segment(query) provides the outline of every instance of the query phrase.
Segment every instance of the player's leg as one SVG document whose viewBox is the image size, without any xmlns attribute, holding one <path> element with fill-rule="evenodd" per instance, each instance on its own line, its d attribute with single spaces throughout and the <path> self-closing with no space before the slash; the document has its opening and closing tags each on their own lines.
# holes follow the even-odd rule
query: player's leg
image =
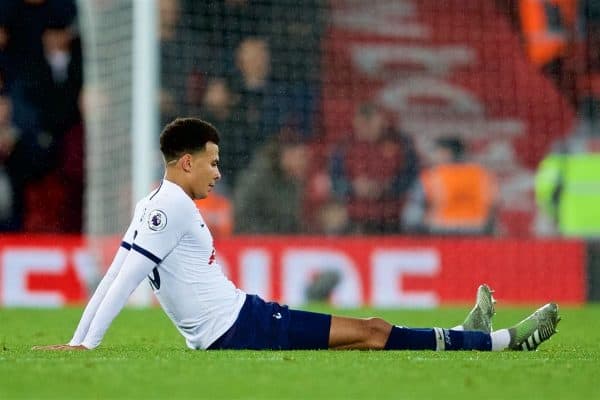
<svg viewBox="0 0 600 400">
<path fill-rule="evenodd" d="M 486 351 L 492 349 L 492 340 L 490 334 L 478 331 L 462 331 L 437 328 L 411 328 L 393 325 L 380 318 L 359 319 L 333 316 L 331 322 L 331 327 L 329 341 L 329 347 L 333 349 L 422 350 L 482 350 Z"/>
<path fill-rule="evenodd" d="M 271 302 L 267 303 L 258 297 L 249 295 L 235 323 L 225 334 L 208 348 L 213 349 L 287 349 L 291 350 L 306 349 L 348 349 L 431 350 L 532 350 L 555 333 L 557 324 L 560 320 L 556 304 L 550 303 L 537 310 L 527 318 L 510 328 L 491 332 L 434 328 L 411 328 L 395 326 L 379 318 L 349 318 L 289 309 L 276 303 Z M 485 326 L 491 326 L 491 322 L 480 318 L 472 319 L 472 311 L 463 325 L 467 326 L 474 321 L 478 321 L 471 327 L 485 330 Z M 479 296 L 475 309 L 481 305 Z M 493 312 L 478 313 L 491 316 Z"/>
<path fill-rule="evenodd" d="M 534 350 L 544 341 L 550 338 L 556 331 L 556 326 L 560 320 L 557 304 L 550 303 L 537 310 L 523 321 L 508 329 L 503 329 L 490 333 L 478 331 L 465 331 L 437 328 L 423 328 L 419 329 L 394 326 L 379 318 L 361 319 L 332 316 L 329 340 L 329 347 L 333 349 L 375 349 L 398 350 L 466 350 L 499 351 L 507 349 L 516 350 Z"/>
<path fill-rule="evenodd" d="M 384 349 L 393 327 L 390 323 L 380 318 L 369 318 L 363 319 L 346 317 L 332 316 L 328 344 L 330 349 Z"/>
<path fill-rule="evenodd" d="M 379 318 L 362 319 L 335 317 L 332 320 L 332 329 L 330 339 L 330 347 L 341 349 L 347 348 L 384 349 L 394 326 Z M 453 330 L 491 332 L 491 320 L 495 312 L 493 292 L 487 285 L 483 284 L 478 287 L 475 304 L 463 323 L 453 328 Z M 416 346 L 430 349 L 429 338 L 432 329 L 411 329 L 412 339 L 404 338 L 413 341 L 425 332 L 424 344 L 422 339 Z"/>
</svg>

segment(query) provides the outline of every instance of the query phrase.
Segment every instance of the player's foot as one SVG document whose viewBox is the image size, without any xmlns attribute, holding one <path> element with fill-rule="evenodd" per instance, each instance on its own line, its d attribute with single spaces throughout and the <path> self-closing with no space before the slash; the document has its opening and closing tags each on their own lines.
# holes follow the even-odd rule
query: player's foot
<svg viewBox="0 0 600 400">
<path fill-rule="evenodd" d="M 478 287 L 477 294 L 476 303 L 474 307 L 468 315 L 462 325 L 465 330 L 481 331 L 489 334 L 492 330 L 492 318 L 495 313 L 495 305 L 496 301 L 492 295 L 494 291 L 486 284 L 483 284 Z"/>
<path fill-rule="evenodd" d="M 534 313 L 508 330 L 511 338 L 509 348 L 513 350 L 535 350 L 543 342 L 549 339 L 556 331 L 556 327 L 561 318 L 558 314 L 558 306 L 554 303 L 548 303 L 534 312 Z"/>
</svg>

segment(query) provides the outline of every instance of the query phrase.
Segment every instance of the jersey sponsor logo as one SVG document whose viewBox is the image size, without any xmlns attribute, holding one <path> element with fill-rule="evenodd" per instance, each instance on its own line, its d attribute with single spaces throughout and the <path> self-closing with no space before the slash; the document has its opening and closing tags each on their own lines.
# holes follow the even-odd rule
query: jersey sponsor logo
<svg viewBox="0 0 600 400">
<path fill-rule="evenodd" d="M 147 219 L 148 226 L 151 230 L 156 231 L 161 231 L 166 227 L 167 223 L 167 215 L 162 211 L 157 209 L 150 212 Z"/>
</svg>

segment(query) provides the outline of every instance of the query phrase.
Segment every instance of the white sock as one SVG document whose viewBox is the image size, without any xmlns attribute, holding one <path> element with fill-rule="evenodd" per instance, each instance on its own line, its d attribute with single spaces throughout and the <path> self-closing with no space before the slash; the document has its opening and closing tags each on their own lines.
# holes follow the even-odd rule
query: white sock
<svg viewBox="0 0 600 400">
<path fill-rule="evenodd" d="M 510 334 L 508 329 L 501 329 L 491 333 L 492 351 L 501 351 L 507 349 L 510 343 Z"/>
<path fill-rule="evenodd" d="M 459 325 L 457 326 L 456 326 L 452 328 L 449 329 L 453 330 L 458 331 L 463 331 L 465 330 L 463 325 Z"/>
</svg>

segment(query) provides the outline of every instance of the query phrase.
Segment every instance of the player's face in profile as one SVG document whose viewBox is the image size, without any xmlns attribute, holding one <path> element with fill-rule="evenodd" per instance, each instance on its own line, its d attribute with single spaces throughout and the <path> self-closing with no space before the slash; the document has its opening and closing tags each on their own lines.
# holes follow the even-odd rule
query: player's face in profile
<svg viewBox="0 0 600 400">
<path fill-rule="evenodd" d="M 218 145 L 209 141 L 206 145 L 204 150 L 194 154 L 192 160 L 191 180 L 192 194 L 195 199 L 207 198 L 208 194 L 214 187 L 221 176 L 218 167 L 219 156 L 218 151 Z"/>
</svg>

